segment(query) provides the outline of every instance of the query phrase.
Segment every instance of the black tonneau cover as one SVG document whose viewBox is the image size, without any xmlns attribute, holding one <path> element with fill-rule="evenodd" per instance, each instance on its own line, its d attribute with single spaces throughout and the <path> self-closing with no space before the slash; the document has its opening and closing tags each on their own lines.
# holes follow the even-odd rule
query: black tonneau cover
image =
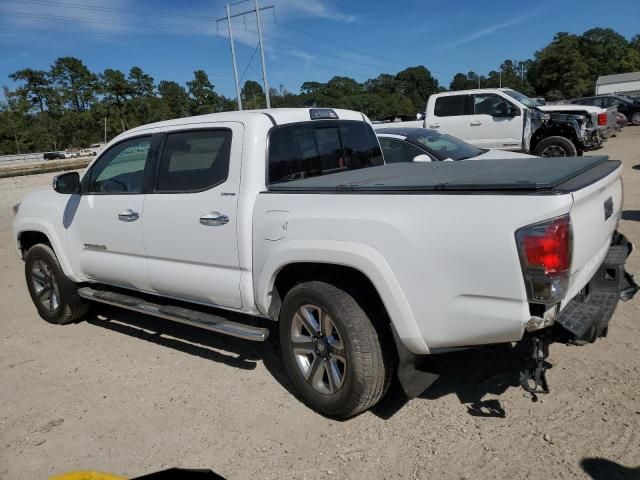
<svg viewBox="0 0 640 480">
<path fill-rule="evenodd" d="M 441 191 L 445 192 L 458 191 L 564 191 L 563 185 L 570 186 L 572 192 L 605 177 L 620 165 L 620 161 L 611 161 L 605 156 L 587 156 L 583 157 L 503 159 L 491 160 L 474 160 L 454 162 L 448 161 L 420 163 L 399 163 L 342 172 L 269 185 L 269 190 L 281 192 L 362 191 Z"/>
</svg>

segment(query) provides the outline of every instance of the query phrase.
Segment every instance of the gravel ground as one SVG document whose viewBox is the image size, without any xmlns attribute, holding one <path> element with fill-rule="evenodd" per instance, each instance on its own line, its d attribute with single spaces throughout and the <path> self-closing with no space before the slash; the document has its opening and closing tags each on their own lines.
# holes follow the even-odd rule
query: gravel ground
<svg viewBox="0 0 640 480">
<path fill-rule="evenodd" d="M 444 355 L 435 360 L 442 377 L 418 399 L 407 402 L 396 388 L 373 410 L 343 423 L 327 419 L 306 408 L 288 392 L 289 385 L 273 344 L 253 344 L 111 308 L 95 307 L 86 322 L 60 327 L 47 324 L 38 317 L 25 288 L 22 262 L 17 259 L 10 230 L 11 208 L 29 189 L 50 185 L 51 174 L 0 179 L 0 394 L 0 479 L 39 479 L 69 470 L 94 469 L 133 477 L 172 466 L 212 469 L 227 478 L 376 478 L 509 479 L 640 478 L 640 298 L 618 306 L 608 337 L 586 347 L 551 346 L 551 361 L 555 366 L 547 375 L 553 392 L 534 405 L 522 392 L 508 368 L 513 354 L 507 347 Z M 625 210 L 620 229 L 640 247 L 640 128 L 629 127 L 599 152 L 624 161 Z M 628 270 L 640 273 L 640 255 L 636 251 L 629 260 Z"/>
</svg>

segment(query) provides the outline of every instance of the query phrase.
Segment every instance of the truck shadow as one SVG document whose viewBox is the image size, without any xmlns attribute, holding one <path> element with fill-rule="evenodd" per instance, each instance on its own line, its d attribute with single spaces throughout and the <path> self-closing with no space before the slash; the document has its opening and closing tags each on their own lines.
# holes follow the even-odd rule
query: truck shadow
<svg viewBox="0 0 640 480">
<path fill-rule="evenodd" d="M 438 374 L 439 378 L 416 399 L 431 400 L 454 394 L 467 409 L 467 413 L 471 416 L 505 418 L 507 413 L 498 399 L 482 399 L 487 395 L 500 395 L 511 387 L 520 387 L 518 369 L 513 367 L 522 361 L 521 353 L 508 344 L 435 355 L 424 358 L 420 366 L 421 370 Z M 371 412 L 383 419 L 392 418 L 409 400 L 396 381 L 389 393 Z"/>
<path fill-rule="evenodd" d="M 214 333 L 195 327 L 165 320 L 106 305 L 93 305 L 85 321 L 89 324 L 156 344 L 208 360 L 245 370 L 255 369 L 258 361 L 264 361 L 265 357 L 273 354 L 273 345 L 269 342 L 249 342 Z"/>
<path fill-rule="evenodd" d="M 640 210 L 624 210 L 622 213 L 622 217 L 620 217 L 624 220 L 635 221 L 640 221 Z"/>
<path fill-rule="evenodd" d="M 92 325 L 208 360 L 243 370 L 254 370 L 260 361 L 278 383 L 291 394 L 295 395 L 279 355 L 277 327 L 276 323 L 243 317 L 242 321 L 258 323 L 270 330 L 269 340 L 265 342 L 251 342 L 213 333 L 202 329 L 149 316 L 110 306 L 95 304 L 84 321 Z M 432 400 L 452 394 L 456 394 L 461 404 L 465 404 L 469 415 L 475 416 L 505 418 L 507 413 L 498 399 L 482 400 L 485 395 L 500 395 L 510 387 L 519 386 L 517 369 L 512 368 L 520 357 L 513 347 L 500 345 L 491 347 L 440 354 L 424 358 L 419 368 L 439 375 L 439 379 L 415 400 Z M 370 411 L 381 419 L 391 419 L 409 400 L 395 380 L 389 392 L 382 401 Z"/>
<path fill-rule="evenodd" d="M 640 478 L 640 467 L 632 468 L 626 467 L 613 461 L 601 458 L 583 458 L 580 464 L 585 473 L 593 480 L 608 480 L 612 479 L 627 480 L 636 480 Z"/>
</svg>

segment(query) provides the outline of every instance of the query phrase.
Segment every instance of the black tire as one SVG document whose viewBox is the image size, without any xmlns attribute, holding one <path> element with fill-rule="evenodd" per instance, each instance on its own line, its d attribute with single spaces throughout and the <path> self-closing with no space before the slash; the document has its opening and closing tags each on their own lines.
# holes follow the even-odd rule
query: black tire
<svg viewBox="0 0 640 480">
<path fill-rule="evenodd" d="M 640 112 L 636 112 L 632 114 L 630 120 L 629 118 L 629 123 L 630 123 L 635 126 L 640 126 Z"/>
<path fill-rule="evenodd" d="M 373 407 L 386 393 L 392 380 L 395 357 L 389 347 L 384 325 L 374 325 L 365 311 L 349 293 L 331 284 L 319 281 L 310 281 L 296 285 L 287 293 L 281 310 L 279 323 L 281 352 L 284 364 L 296 392 L 303 401 L 315 410 L 325 415 L 336 418 L 348 418 Z M 312 386 L 313 380 L 307 381 L 295 355 L 292 340 L 292 330 L 298 310 L 309 305 L 317 306 L 330 317 L 330 321 L 335 327 L 335 337 L 339 337 L 345 360 L 340 387 L 331 393 L 322 393 Z M 313 368 L 313 361 L 319 357 L 317 348 L 314 355 L 309 356 L 309 373 Z M 325 369 L 321 376 L 322 380 L 326 379 L 329 384 L 329 368 L 319 367 Z M 331 357 L 324 365 L 328 366 L 334 361 Z"/>
<path fill-rule="evenodd" d="M 552 136 L 547 138 L 546 138 L 538 143 L 534 150 L 534 155 L 542 157 L 545 156 L 550 157 L 573 156 L 577 156 L 578 152 L 576 146 L 570 140 L 565 137 L 557 136 Z"/>
<path fill-rule="evenodd" d="M 88 303 L 82 300 L 77 294 L 77 286 L 65 276 L 54 252 L 50 246 L 45 244 L 37 244 L 30 248 L 25 257 L 25 275 L 28 288 L 31 298 L 40 316 L 46 321 L 53 324 L 67 324 L 79 319 L 86 314 L 89 307 Z M 57 291 L 57 296 L 53 293 Z"/>
</svg>

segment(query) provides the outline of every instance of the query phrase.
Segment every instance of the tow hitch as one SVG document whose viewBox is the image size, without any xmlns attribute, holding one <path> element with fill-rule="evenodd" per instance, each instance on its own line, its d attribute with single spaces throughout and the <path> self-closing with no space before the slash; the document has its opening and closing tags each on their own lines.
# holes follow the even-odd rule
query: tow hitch
<svg viewBox="0 0 640 480">
<path fill-rule="evenodd" d="M 549 393 L 549 389 L 546 377 L 546 371 L 553 366 L 545 360 L 549 355 L 549 345 L 553 341 L 546 335 L 543 333 L 530 337 L 525 346 L 530 351 L 526 359 L 524 368 L 521 370 L 519 378 L 520 384 L 524 390 L 531 394 L 531 399 L 534 403 L 538 401 L 538 394 Z"/>
</svg>

